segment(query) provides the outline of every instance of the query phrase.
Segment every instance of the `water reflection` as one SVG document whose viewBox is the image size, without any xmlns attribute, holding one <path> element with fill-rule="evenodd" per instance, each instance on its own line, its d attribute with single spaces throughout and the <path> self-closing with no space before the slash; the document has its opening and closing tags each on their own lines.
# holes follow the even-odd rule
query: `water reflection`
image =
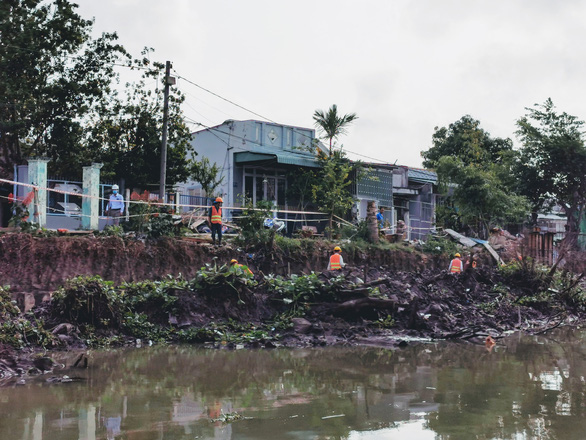
<svg viewBox="0 0 586 440">
<path fill-rule="evenodd" d="M 565 330 L 546 337 L 513 337 L 489 351 L 483 346 L 447 343 L 418 345 L 397 351 L 372 348 L 341 348 L 258 351 L 213 351 L 184 347 L 154 347 L 142 349 L 92 353 L 89 369 L 65 373 L 81 376 L 82 381 L 51 386 L 40 380 L 23 386 L 0 388 L 0 439 L 45 440 L 70 440 L 124 439 L 133 440 L 234 439 L 446 439 L 580 439 L 584 437 L 586 350 L 581 341 L 582 334 Z M 220 420 L 235 412 L 246 418 L 225 424 Z"/>
</svg>

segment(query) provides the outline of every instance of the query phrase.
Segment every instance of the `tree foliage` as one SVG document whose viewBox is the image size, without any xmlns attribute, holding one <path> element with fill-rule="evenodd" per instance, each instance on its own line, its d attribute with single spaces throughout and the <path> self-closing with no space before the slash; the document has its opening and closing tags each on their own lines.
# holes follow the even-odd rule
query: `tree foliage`
<svg viewBox="0 0 586 440">
<path fill-rule="evenodd" d="M 104 34 L 95 40 L 90 37 L 92 22 L 81 18 L 75 11 L 76 5 L 64 0 L 55 0 L 49 3 L 38 0 L 5 0 L 0 3 L 0 155 L 0 171 L 4 173 L 11 171 L 14 164 L 19 164 L 28 156 L 47 156 L 55 160 L 76 162 L 81 159 L 78 146 L 83 133 L 83 118 L 104 103 L 111 91 L 111 83 L 116 76 L 113 64 L 127 58 L 126 51 L 116 43 L 116 34 Z"/>
<path fill-rule="evenodd" d="M 486 238 L 490 227 L 495 225 L 521 222 L 526 218 L 529 206 L 525 197 L 518 195 L 511 191 L 510 187 L 506 186 L 499 177 L 499 172 L 491 167 L 485 169 L 472 165 L 465 166 L 462 161 L 455 157 L 445 156 L 439 160 L 437 171 L 443 180 L 455 183 L 451 197 L 456 208 L 460 222 L 473 228 L 482 236 Z"/>
<path fill-rule="evenodd" d="M 542 208 L 557 204 L 563 208 L 568 217 L 568 237 L 574 242 L 579 229 L 579 225 L 584 215 L 584 208 L 586 204 L 586 148 L 584 144 L 583 121 L 566 113 L 557 113 L 551 99 L 547 99 L 543 105 L 535 104 L 533 108 L 527 108 L 527 114 L 517 121 L 517 135 L 522 143 L 515 169 L 519 184 L 520 191 L 528 197 L 535 213 Z"/>
<path fill-rule="evenodd" d="M 337 105 L 333 104 L 327 112 L 320 110 L 316 110 L 313 116 L 316 126 L 322 130 L 325 134 L 325 138 L 329 140 L 329 150 L 330 156 L 332 155 L 333 141 L 335 139 L 339 136 L 346 133 L 348 125 L 349 125 L 358 118 L 355 112 L 343 115 L 338 115 Z"/>
<path fill-rule="evenodd" d="M 480 122 L 469 116 L 465 116 L 446 127 L 436 128 L 432 138 L 434 144 L 429 150 L 422 152 L 424 166 L 436 169 L 440 183 L 446 198 L 445 208 L 437 211 L 438 223 L 444 223 L 448 228 L 458 224 L 466 224 L 482 236 L 487 236 L 490 226 L 510 222 L 516 223 L 522 221 L 528 212 L 527 200 L 515 193 L 516 182 L 511 172 L 514 156 L 511 139 L 493 138 L 480 127 Z M 452 209 L 446 208 L 452 205 Z"/>
<path fill-rule="evenodd" d="M 299 210 L 307 210 L 313 202 L 313 197 L 312 192 L 315 185 L 319 184 L 319 170 L 310 168 L 306 169 L 296 169 L 288 172 L 287 177 L 287 189 L 286 196 L 288 201 L 296 203 Z"/>
<path fill-rule="evenodd" d="M 351 207 L 355 200 L 349 189 L 352 182 L 351 178 L 353 174 L 360 173 L 361 164 L 351 162 L 341 150 L 335 151 L 328 157 L 319 149 L 317 155 L 321 167 L 319 172 L 317 181 L 313 184 L 312 189 L 313 200 L 318 206 L 321 211 L 329 215 L 330 231 L 331 229 L 334 216 L 343 217 Z"/>
<path fill-rule="evenodd" d="M 219 176 L 221 169 L 217 164 L 211 164 L 207 157 L 202 157 L 201 161 L 193 161 L 190 168 L 190 177 L 195 181 L 201 184 L 203 190 L 207 197 L 213 197 L 213 194 L 217 187 L 223 182 L 224 178 Z"/>
<path fill-rule="evenodd" d="M 113 96 L 108 105 L 95 114 L 88 126 L 88 135 L 86 140 L 87 150 L 105 165 L 101 172 L 105 179 L 115 180 L 123 177 L 128 187 L 140 187 L 157 186 L 160 176 L 160 155 L 163 118 L 163 87 L 153 89 L 146 85 L 148 81 L 160 81 L 164 76 L 164 64 L 157 62 L 150 62 L 146 55 L 150 55 L 153 49 L 144 49 L 142 60 L 134 60 L 134 65 L 141 68 L 143 72 L 139 82 L 126 84 L 123 97 Z M 169 98 L 169 129 L 167 155 L 167 186 L 187 180 L 190 172 L 187 161 L 187 155 L 191 148 L 190 142 L 191 134 L 183 119 L 181 107 L 184 97 L 176 88 L 171 87 Z"/>
<path fill-rule="evenodd" d="M 23 163 L 27 157 L 48 157 L 50 172 L 72 178 L 81 178 L 82 166 L 95 162 L 103 162 L 102 174 L 107 179 L 124 178 L 130 186 L 142 186 L 158 183 L 162 124 L 162 88 L 151 90 L 146 83 L 161 78 L 164 67 L 161 63 L 151 63 L 148 58 L 150 50 L 144 51 L 142 59 L 133 59 L 118 42 L 116 33 L 105 33 L 95 40 L 91 36 L 93 22 L 82 18 L 76 11 L 77 6 L 67 0 L 7 0 L 0 3 L 0 161 L 0 173 L 10 173 L 14 165 Z M 190 135 L 179 109 L 183 96 L 173 89 L 170 99 L 168 168 L 168 182 L 172 184 L 187 178 L 186 156 Z M 119 90 L 117 66 L 125 66 L 143 74 L 141 79 Z"/>
<path fill-rule="evenodd" d="M 433 145 L 429 150 L 421 152 L 424 167 L 433 169 L 437 168 L 439 161 L 442 157 L 449 156 L 460 159 L 464 166 L 474 165 L 482 168 L 494 163 L 506 164 L 511 162 L 513 154 L 513 145 L 511 139 L 492 138 L 489 133 L 480 128 L 480 121 L 473 119 L 470 115 L 465 115 L 459 120 L 451 124 L 447 127 L 435 128 L 432 138 Z"/>
</svg>

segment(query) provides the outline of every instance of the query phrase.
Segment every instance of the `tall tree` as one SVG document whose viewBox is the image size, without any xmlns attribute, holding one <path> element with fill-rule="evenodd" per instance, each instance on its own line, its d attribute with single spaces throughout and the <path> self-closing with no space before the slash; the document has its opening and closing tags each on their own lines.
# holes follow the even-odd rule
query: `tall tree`
<svg viewBox="0 0 586 440">
<path fill-rule="evenodd" d="M 483 168 L 493 163 L 510 164 L 513 156 L 513 144 L 510 138 L 492 138 L 489 133 L 480 128 L 480 121 L 473 119 L 470 115 L 465 115 L 459 120 L 446 127 L 436 127 L 432 136 L 433 145 L 429 150 L 421 152 L 424 167 L 435 169 L 441 157 L 449 156 L 462 160 L 463 165 L 473 165 Z"/>
<path fill-rule="evenodd" d="M 567 216 L 568 228 L 566 239 L 568 245 L 572 247 L 576 244 L 579 231 L 579 226 L 585 214 L 586 202 L 586 148 L 584 142 L 583 122 L 576 117 L 565 113 L 557 113 L 551 99 L 547 99 L 542 105 L 535 104 L 533 108 L 527 108 L 527 114 L 517 121 L 517 134 L 522 144 L 515 168 L 518 178 L 521 192 L 529 198 L 535 213 L 542 208 L 557 204 L 564 210 Z"/>
<path fill-rule="evenodd" d="M 26 157 L 48 157 L 50 172 L 70 178 L 81 178 L 82 166 L 95 162 L 104 162 L 102 173 L 105 179 L 125 179 L 130 186 L 144 187 L 159 180 L 159 172 L 162 117 L 162 90 L 146 86 L 163 76 L 164 65 L 149 62 L 151 49 L 145 49 L 140 59 L 133 59 L 117 41 L 116 33 L 104 34 L 98 39 L 91 39 L 93 22 L 82 18 L 76 12 L 77 5 L 65 0 L 7 0 L 0 3 L 0 173 L 5 175 L 11 172 L 14 165 L 23 163 Z M 170 99 L 168 168 L 168 184 L 186 180 L 188 175 L 186 155 L 189 147 L 190 134 L 179 107 L 185 98 L 173 87 Z M 122 88 L 117 85 L 119 79 L 114 67 L 121 64 L 144 74 L 141 79 Z"/>
<path fill-rule="evenodd" d="M 77 6 L 65 0 L 44 1 L 40 0 L 3 0 L 0 6 L 0 174 L 10 173 L 14 164 L 21 164 L 26 156 L 46 156 L 62 162 L 79 160 L 79 142 L 83 132 L 82 126 L 85 116 L 106 100 L 110 94 L 112 81 L 116 77 L 113 64 L 126 59 L 127 55 L 124 49 L 116 43 L 116 34 L 105 34 L 94 40 L 90 36 L 93 21 L 83 19 L 74 11 Z"/>
<path fill-rule="evenodd" d="M 514 155 L 511 139 L 493 138 L 480 127 L 480 122 L 467 115 L 446 127 L 436 128 L 432 138 L 433 146 L 428 150 L 422 152 L 424 166 L 436 169 L 446 202 L 445 207 L 437 211 L 437 221 L 448 226 L 455 224 L 465 224 L 485 238 L 491 225 L 502 223 L 522 221 L 528 211 L 526 199 L 515 193 L 516 182 L 511 171 Z"/>
<path fill-rule="evenodd" d="M 481 237 L 486 238 L 491 226 L 502 224 L 523 222 L 529 210 L 529 205 L 526 198 L 515 193 L 509 186 L 504 184 L 499 176 L 503 173 L 495 167 L 482 168 L 472 165 L 464 165 L 460 159 L 449 156 L 444 156 L 439 159 L 437 169 L 438 175 L 444 183 L 452 184 L 452 192 L 450 197 L 453 202 L 460 223 L 466 224 L 477 232 Z M 454 213 L 448 211 L 448 216 Z"/>
<path fill-rule="evenodd" d="M 141 68 L 143 73 L 141 80 L 132 84 L 127 84 L 122 97 L 115 96 L 99 111 L 93 114 L 91 119 L 87 124 L 87 135 L 84 141 L 88 151 L 98 160 L 105 163 L 102 173 L 105 179 L 115 180 L 124 179 L 129 187 L 142 188 L 157 186 L 160 176 L 160 154 L 163 117 L 163 88 L 150 89 L 146 83 L 163 78 L 164 64 L 157 62 L 151 63 L 146 56 L 141 60 L 134 60 L 133 65 Z M 183 119 L 181 108 L 184 96 L 173 86 L 170 91 L 169 104 L 169 144 L 167 154 L 167 185 L 187 180 L 190 172 L 186 154 L 192 148 L 190 144 L 191 134 Z M 150 54 L 153 49 L 145 49 L 144 55 Z"/>
<path fill-rule="evenodd" d="M 316 127 L 320 128 L 325 134 L 325 138 L 329 140 L 329 154 L 332 155 L 333 141 L 339 136 L 346 133 L 348 125 L 349 125 L 358 118 L 355 112 L 343 115 L 339 115 L 338 112 L 337 105 L 333 104 L 327 112 L 320 110 L 316 110 L 313 116 Z"/>
</svg>

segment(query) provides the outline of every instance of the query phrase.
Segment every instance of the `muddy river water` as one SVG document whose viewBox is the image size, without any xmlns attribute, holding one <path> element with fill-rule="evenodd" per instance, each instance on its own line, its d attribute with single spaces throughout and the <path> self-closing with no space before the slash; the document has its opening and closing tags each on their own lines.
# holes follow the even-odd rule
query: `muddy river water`
<svg viewBox="0 0 586 440">
<path fill-rule="evenodd" d="M 82 440 L 109 439 L 147 440 L 229 439 L 363 439 L 586 439 L 586 343 L 581 342 L 585 332 L 563 329 L 549 334 L 533 337 L 512 335 L 490 350 L 483 345 L 459 343 L 412 343 L 403 349 L 391 350 L 371 347 L 253 350 L 209 350 L 191 347 L 161 347 L 89 352 L 89 368 L 54 372 L 59 378 L 66 374 L 75 380 L 69 383 L 52 383 L 44 376 L 20 385 L 0 387 L 0 440 Z M 57 360 L 70 364 L 73 354 L 54 354 Z"/>
</svg>

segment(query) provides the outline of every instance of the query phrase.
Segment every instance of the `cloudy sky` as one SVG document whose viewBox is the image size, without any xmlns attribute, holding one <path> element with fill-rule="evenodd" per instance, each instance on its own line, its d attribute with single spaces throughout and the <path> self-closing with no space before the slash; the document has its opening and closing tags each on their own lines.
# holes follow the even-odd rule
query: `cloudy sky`
<svg viewBox="0 0 586 440">
<path fill-rule="evenodd" d="M 491 1 L 469 0 L 292 0 L 75 0 L 83 18 L 95 17 L 95 31 L 116 31 L 122 44 L 136 56 L 144 46 L 154 47 L 156 60 L 172 60 L 175 73 L 273 121 L 295 126 L 313 127 L 313 112 L 337 104 L 341 113 L 356 112 L 359 118 L 339 141 L 353 158 L 421 167 L 420 151 L 430 148 L 434 126 L 446 126 L 467 114 L 481 121 L 481 127 L 495 137 L 514 137 L 516 119 L 525 114 L 525 109 L 550 97 L 559 110 L 586 119 L 584 84 L 586 80 L 586 0 L 495 0 Z M 224 101 L 180 79 L 178 85 L 188 98 L 183 111 L 190 120 L 212 127 L 228 119 L 261 119 L 257 116 Z"/>
</svg>

